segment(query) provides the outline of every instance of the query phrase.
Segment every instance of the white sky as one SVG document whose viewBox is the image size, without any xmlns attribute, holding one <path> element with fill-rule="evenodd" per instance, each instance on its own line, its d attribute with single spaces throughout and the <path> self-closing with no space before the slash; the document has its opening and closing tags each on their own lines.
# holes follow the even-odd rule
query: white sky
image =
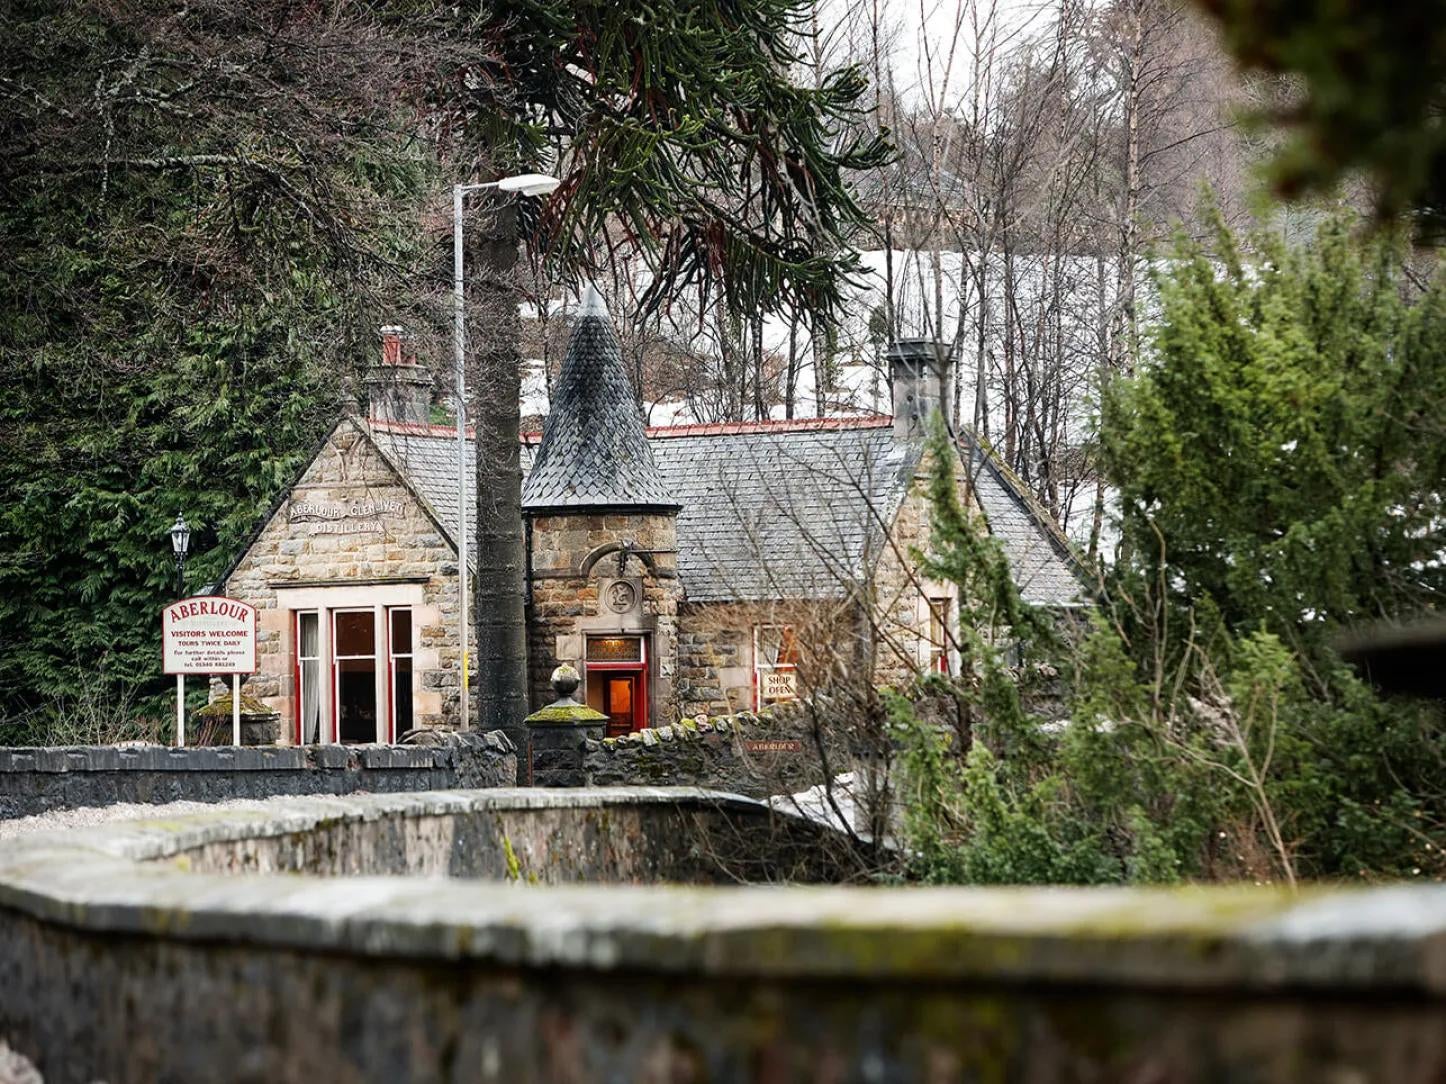
<svg viewBox="0 0 1446 1084">
<path fill-rule="evenodd" d="M 972 67 L 972 46 L 977 37 L 994 37 L 1002 47 L 1043 27 L 1063 0 L 817 0 L 820 31 L 826 58 L 837 63 L 851 57 L 867 64 L 872 54 L 872 25 L 876 18 L 881 27 L 880 48 L 884 66 L 891 69 L 896 90 L 906 101 L 924 106 L 940 96 L 947 102 L 956 100 L 968 82 Z M 1082 0 L 1071 0 L 1077 9 Z"/>
</svg>

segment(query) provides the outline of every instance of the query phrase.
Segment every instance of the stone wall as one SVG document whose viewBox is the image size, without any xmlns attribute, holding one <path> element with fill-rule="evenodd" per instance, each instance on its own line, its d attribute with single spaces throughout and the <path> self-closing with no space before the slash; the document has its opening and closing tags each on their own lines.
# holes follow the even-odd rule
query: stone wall
<svg viewBox="0 0 1446 1084">
<path fill-rule="evenodd" d="M 99 807 L 120 803 L 155 804 L 176 801 L 218 802 L 238 798 L 266 798 L 278 795 L 349 794 L 357 792 L 402 792 L 440 789 L 511 786 L 517 782 L 517 753 L 502 733 L 449 734 L 436 746 L 347 746 L 166 748 L 157 746 L 16 748 L 0 749 L 0 820 L 65 809 Z"/>
<path fill-rule="evenodd" d="M 855 639 L 851 632 L 856 617 L 852 605 L 836 600 L 711 603 L 685 603 L 680 609 L 679 627 L 678 696 L 681 717 L 726 716 L 759 708 L 756 684 L 756 631 L 762 627 L 793 627 L 802 655 L 797 673 L 799 695 L 806 695 L 836 673 L 837 653 L 852 651 Z"/>
<path fill-rule="evenodd" d="M 755 708 L 753 627 L 758 621 L 753 607 L 735 604 L 692 604 L 684 604 L 680 611 L 677 672 L 677 692 L 680 714 L 685 717 L 701 714 L 724 715 Z"/>
<path fill-rule="evenodd" d="M 503 818 L 514 841 L 530 804 L 542 840 L 561 831 L 606 862 L 609 817 L 630 831 L 675 833 L 678 826 L 635 809 L 642 796 L 522 791 L 505 795 L 419 795 L 283 802 L 272 816 L 242 813 L 87 829 L 0 846 L 0 1033 L 56 1084 L 186 1082 L 473 1082 L 642 1081 L 1131 1082 L 1293 1084 L 1303 1081 L 1433 1084 L 1446 1077 L 1446 887 L 1420 885 L 1290 892 L 1245 886 L 1164 890 L 529 885 L 519 856 L 502 882 L 402 876 L 335 879 L 302 872 L 242 876 L 187 870 L 227 868 L 227 853 L 305 871 L 301 840 L 325 869 L 345 831 L 360 833 L 346 847 L 391 860 L 393 839 L 441 856 L 454 851 L 434 830 L 437 817 Z M 700 796 L 652 793 L 650 802 L 684 804 Z"/>
<path fill-rule="evenodd" d="M 811 821 L 779 814 L 755 802 L 689 788 L 596 788 L 557 799 L 552 791 L 500 789 L 477 795 L 437 794 L 363 800 L 361 806 L 313 806 L 284 800 L 265 815 L 265 829 L 239 834 L 209 830 L 178 837 L 150 862 L 182 866 L 195 873 L 297 873 L 336 876 L 444 877 L 518 882 L 530 885 L 593 884 L 734 884 L 744 880 L 825 883 L 846 879 L 852 867 L 836 860 L 832 831 Z"/>
<path fill-rule="evenodd" d="M 756 797 L 797 793 L 824 782 L 825 770 L 818 743 L 821 737 L 828 757 L 828 773 L 836 777 L 854 767 L 845 743 L 826 729 L 816 736 L 811 717 L 796 705 L 780 705 L 759 713 L 743 712 L 724 717 L 685 719 L 673 725 L 614 738 L 586 742 L 583 760 L 583 772 L 589 785 L 695 786 Z"/>
<path fill-rule="evenodd" d="M 259 699 L 281 715 L 284 740 L 295 740 L 294 610 L 336 606 L 411 605 L 414 625 L 414 726 L 456 726 L 459 695 L 457 554 L 440 526 L 365 433 L 363 423 L 347 418 L 337 428 L 296 486 L 261 531 L 222 586 L 223 593 L 258 606 L 259 672 L 243 680 L 245 694 Z M 334 519 L 316 517 L 307 511 L 318 506 L 377 511 Z"/>
<path fill-rule="evenodd" d="M 651 636 L 651 716 L 664 723 L 675 717 L 674 684 L 676 680 L 678 609 L 683 587 L 677 575 L 675 514 L 644 514 L 611 514 L 538 515 L 532 518 L 532 604 L 529 623 L 529 663 L 533 705 L 545 705 L 552 700 L 548 681 L 555 666 L 569 662 L 585 675 L 585 640 L 587 635 L 644 634 Z M 629 613 L 613 613 L 599 598 L 599 582 L 617 575 L 617 553 L 606 554 L 584 571 L 585 563 L 600 547 L 627 542 L 642 550 L 657 551 L 628 558 L 626 578 L 642 581 L 641 605 Z"/>
<path fill-rule="evenodd" d="M 901 686 L 926 669 L 929 657 L 929 598 L 952 598 L 958 594 L 954 585 L 926 579 L 909 557 L 914 552 L 928 553 L 930 544 L 930 505 L 927 497 L 926 456 L 899 507 L 889 542 L 877 553 L 872 584 L 875 626 L 873 671 L 875 684 Z M 956 472 L 963 493 L 966 479 L 961 465 Z M 957 621 L 957 605 L 952 616 Z"/>
</svg>

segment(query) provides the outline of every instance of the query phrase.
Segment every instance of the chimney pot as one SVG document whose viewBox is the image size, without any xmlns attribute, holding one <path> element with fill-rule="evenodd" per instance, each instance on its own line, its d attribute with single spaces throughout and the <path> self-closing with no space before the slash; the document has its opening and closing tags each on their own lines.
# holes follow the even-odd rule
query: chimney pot
<svg viewBox="0 0 1446 1084">
<path fill-rule="evenodd" d="M 382 344 L 382 353 L 381 360 L 384 365 L 394 366 L 402 364 L 402 341 L 404 330 L 401 326 L 387 325 L 380 328 Z"/>
<path fill-rule="evenodd" d="M 430 374 L 410 356 L 404 356 L 403 343 L 406 331 L 400 326 L 388 325 L 380 328 L 382 344 L 380 363 L 368 373 L 366 381 L 370 394 L 370 415 L 373 420 L 425 424 L 429 421 L 432 384 Z"/>
</svg>

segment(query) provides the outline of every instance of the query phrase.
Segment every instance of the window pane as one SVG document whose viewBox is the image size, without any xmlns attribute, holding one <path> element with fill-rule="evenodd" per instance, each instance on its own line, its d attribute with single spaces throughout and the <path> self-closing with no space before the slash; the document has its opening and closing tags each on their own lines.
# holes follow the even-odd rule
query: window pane
<svg viewBox="0 0 1446 1084">
<path fill-rule="evenodd" d="M 928 599 L 929 611 L 929 665 L 931 670 L 942 673 L 950 673 L 948 651 L 949 640 L 951 634 L 952 600 L 948 597 Z"/>
<path fill-rule="evenodd" d="M 336 664 L 337 674 L 337 699 L 339 732 L 342 742 L 375 742 L 377 733 L 375 665 L 373 659 L 339 659 Z"/>
<path fill-rule="evenodd" d="M 391 651 L 394 656 L 403 655 L 411 655 L 413 651 L 412 642 L 412 616 L 410 608 L 394 608 L 389 611 L 391 623 Z"/>
<path fill-rule="evenodd" d="M 797 665 L 799 660 L 799 654 L 793 627 L 786 627 L 781 630 L 780 639 L 780 644 L 777 661 L 778 665 Z"/>
<path fill-rule="evenodd" d="M 766 626 L 758 629 L 759 658 L 757 664 L 766 666 L 789 665 L 798 665 L 798 651 L 792 627 L 786 626 Z"/>
<path fill-rule="evenodd" d="M 399 737 L 414 726 L 413 718 L 412 659 L 408 657 L 394 659 L 393 667 L 393 685 L 395 737 Z"/>
<path fill-rule="evenodd" d="M 316 658 L 319 654 L 319 614 L 315 612 L 303 612 L 298 615 L 299 641 L 299 656 L 305 658 Z"/>
<path fill-rule="evenodd" d="M 614 637 L 612 638 L 590 638 L 587 643 L 586 656 L 588 661 L 599 662 L 642 662 L 642 640 L 638 637 Z"/>
<path fill-rule="evenodd" d="M 335 615 L 335 628 L 336 642 L 333 649 L 335 656 L 373 656 L 375 652 L 375 614 L 371 611 L 356 611 L 354 612 L 340 612 Z"/>
</svg>

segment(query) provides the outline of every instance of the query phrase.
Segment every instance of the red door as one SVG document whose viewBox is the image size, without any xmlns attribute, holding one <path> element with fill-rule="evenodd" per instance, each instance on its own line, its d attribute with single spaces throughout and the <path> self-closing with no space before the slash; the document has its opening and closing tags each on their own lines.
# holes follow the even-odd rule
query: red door
<svg viewBox="0 0 1446 1084">
<path fill-rule="evenodd" d="M 641 675 L 637 673 L 603 672 L 597 675 L 603 683 L 603 711 L 609 717 L 605 736 L 616 737 L 640 728 L 640 721 L 635 717 L 639 699 L 638 686 Z"/>
<path fill-rule="evenodd" d="M 588 705 L 608 716 L 606 736 L 615 737 L 649 726 L 646 640 L 640 636 L 613 636 L 609 637 L 590 637 L 587 644 L 586 673 L 586 696 Z"/>
</svg>

